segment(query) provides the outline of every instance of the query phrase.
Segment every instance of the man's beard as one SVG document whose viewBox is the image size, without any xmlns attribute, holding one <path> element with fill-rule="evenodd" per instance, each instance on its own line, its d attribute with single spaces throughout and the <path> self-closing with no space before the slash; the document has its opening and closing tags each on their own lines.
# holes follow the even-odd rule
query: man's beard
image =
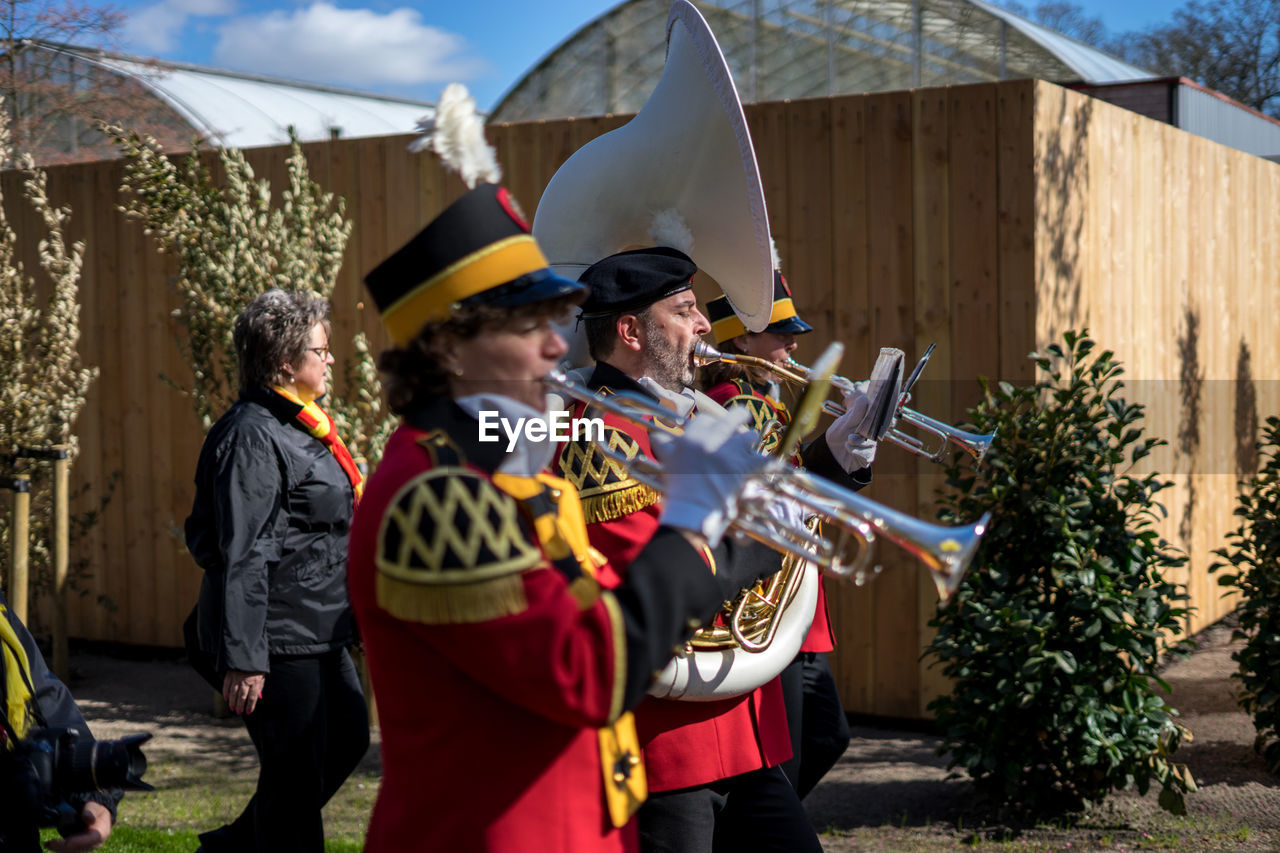
<svg viewBox="0 0 1280 853">
<path fill-rule="evenodd" d="M 668 390 L 678 393 L 693 383 L 692 346 L 684 347 L 669 341 L 646 317 L 641 320 L 646 325 L 647 365 L 646 375 Z"/>
</svg>

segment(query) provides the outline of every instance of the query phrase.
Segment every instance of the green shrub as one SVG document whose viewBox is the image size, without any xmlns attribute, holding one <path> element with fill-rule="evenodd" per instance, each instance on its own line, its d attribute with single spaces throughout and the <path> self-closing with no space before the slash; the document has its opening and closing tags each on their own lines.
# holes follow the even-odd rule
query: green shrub
<svg viewBox="0 0 1280 853">
<path fill-rule="evenodd" d="M 1241 518 L 1239 527 L 1227 535 L 1229 546 L 1213 552 L 1225 561 L 1213 564 L 1210 571 L 1231 570 L 1218 576 L 1219 585 L 1236 587 L 1245 596 L 1239 608 L 1240 623 L 1235 637 L 1246 640 L 1244 646 L 1232 656 L 1240 667 L 1234 676 L 1242 685 L 1239 701 L 1241 707 L 1252 716 L 1257 736 L 1255 747 L 1263 756 L 1271 772 L 1280 771 L 1280 673 L 1275 664 L 1280 645 L 1280 418 L 1269 417 L 1259 446 L 1262 468 L 1239 497 L 1235 515 Z"/>
<path fill-rule="evenodd" d="M 1195 789 L 1189 772 L 1169 760 L 1183 733 L 1155 686 L 1170 689 L 1155 673 L 1162 653 L 1179 648 L 1187 595 L 1164 574 L 1185 562 L 1157 533 L 1153 523 L 1164 511 L 1154 496 L 1170 484 L 1154 475 L 1135 476 L 1131 467 L 1164 441 L 1142 437 L 1143 408 L 1120 397 L 1122 368 L 1110 351 L 1097 354 L 1087 332 L 1065 334 L 1065 346 L 1051 345 L 1046 354 L 1032 354 L 1040 378 L 1025 388 L 982 380 L 984 398 L 969 414 L 979 431 L 999 431 L 996 443 L 978 470 L 957 461 L 947 468 L 947 486 L 941 492 L 942 517 L 951 521 L 975 518 L 988 509 L 994 515 L 976 560 L 957 593 L 930 624 L 939 630 L 928 651 L 955 685 L 951 693 L 931 702 L 953 768 L 963 768 L 990 806 L 1012 814 L 1064 812 L 1104 798 L 1113 789 L 1135 786 L 1145 794 L 1153 778 L 1162 785 L 1161 805 L 1182 814 L 1184 793 Z"/>
</svg>

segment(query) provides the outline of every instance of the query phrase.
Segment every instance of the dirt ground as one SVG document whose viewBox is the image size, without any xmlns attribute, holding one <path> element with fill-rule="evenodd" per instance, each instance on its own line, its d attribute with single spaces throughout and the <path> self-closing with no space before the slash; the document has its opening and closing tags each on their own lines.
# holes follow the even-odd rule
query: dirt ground
<svg viewBox="0 0 1280 853">
<path fill-rule="evenodd" d="M 1191 768 L 1200 790 L 1187 798 L 1188 816 L 1180 818 L 1161 812 L 1154 797 L 1121 792 L 1068 827 L 1060 823 L 1026 828 L 976 825 L 969 787 L 964 779 L 948 779 L 945 757 L 936 756 L 937 737 L 920 732 L 856 726 L 851 748 L 819 787 L 806 799 L 805 806 L 829 853 L 857 850 L 937 850 L 965 846 L 1050 850 L 1280 850 L 1280 778 L 1269 774 L 1252 749 L 1254 733 L 1250 720 L 1235 706 L 1230 628 L 1216 625 L 1197 637 L 1198 649 L 1190 658 L 1173 664 L 1164 675 L 1174 688 L 1169 699 L 1194 737 L 1176 756 Z M 215 720 L 211 714 L 211 693 L 181 660 L 138 659 L 85 651 L 73 655 L 73 689 L 97 737 L 112 738 L 141 730 L 154 733 L 146 751 L 152 760 L 231 763 L 251 772 L 256 764 L 248 738 L 238 720 Z M 363 769 L 378 771 L 377 733 Z"/>
</svg>

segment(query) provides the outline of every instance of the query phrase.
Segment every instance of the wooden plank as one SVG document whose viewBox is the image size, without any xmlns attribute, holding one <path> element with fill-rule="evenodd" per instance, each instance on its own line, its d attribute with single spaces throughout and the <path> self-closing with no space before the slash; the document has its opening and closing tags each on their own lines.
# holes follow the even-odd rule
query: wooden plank
<svg viewBox="0 0 1280 853">
<path fill-rule="evenodd" d="M 385 259 L 395 247 L 390 244 L 387 233 L 387 215 L 388 193 L 385 144 L 378 137 L 353 141 L 352 157 L 357 161 L 355 171 L 357 178 L 356 189 L 349 201 L 351 215 L 362 232 L 355 258 L 360 279 Z"/>
<path fill-rule="evenodd" d="M 488 138 L 494 143 L 504 170 L 504 183 L 526 214 L 532 225 L 537 202 L 546 184 L 535 164 L 535 138 L 541 126 L 534 124 L 523 123 L 492 126 L 487 127 Z"/>
<path fill-rule="evenodd" d="M 537 139 L 535 167 L 537 176 L 538 197 L 529 201 L 535 208 L 541 197 L 541 193 L 556 172 L 576 149 L 574 142 L 573 118 L 547 122 L 541 126 L 541 132 Z"/>
<path fill-rule="evenodd" d="M 1035 211 L 1036 223 L 1035 252 L 1037 297 L 1035 338 L 1038 347 L 1060 338 L 1062 331 L 1086 321 L 1078 282 L 1081 248 L 1086 245 L 1084 200 L 1090 183 L 1088 168 L 1089 130 L 1066 90 L 1046 83 L 1037 83 L 1035 102 L 1035 139 L 1037 171 Z"/>
<path fill-rule="evenodd" d="M 867 147 L 864 108 L 865 96 L 846 96 L 831 100 L 831 185 L 833 313 L 831 338 L 846 345 L 846 364 L 866 364 L 870 349 L 870 302 L 868 268 L 868 246 Z M 875 660 L 873 591 L 866 587 L 827 583 L 829 611 L 837 641 L 830 662 L 847 711 L 869 713 L 873 707 Z M 752 109 L 766 119 L 769 105 L 758 105 Z M 812 347 L 814 354 L 825 341 L 815 341 Z"/>
<path fill-rule="evenodd" d="M 133 587 L 146 581 L 133 573 L 151 557 L 149 533 L 136 519 L 150 519 L 149 458 L 152 440 L 148 410 L 153 395 L 163 389 L 148 366 L 144 348 L 134 344 L 148 333 L 144 322 L 149 286 L 145 277 L 146 255 L 154 251 L 154 242 L 134 225 L 122 232 L 118 287 L 118 311 L 113 323 L 121 342 L 118 360 L 111 371 L 115 378 L 118 397 L 116 416 L 121 436 L 118 468 L 123 472 L 113 505 L 124 521 L 122 549 L 117 552 L 118 561 L 112 568 L 107 588 L 118 609 L 113 612 L 108 639 L 125 640 L 132 634 L 147 636 L 147 616 L 138 606 L 147 594 Z"/>
<path fill-rule="evenodd" d="M 203 573 L 195 564 L 185 546 L 183 526 L 194 502 L 194 473 L 204 434 L 190 401 L 184 396 L 166 387 L 160 393 L 168 404 L 170 415 L 170 434 L 168 448 L 173 474 L 169 487 L 167 503 L 174 526 L 166 540 L 168 551 L 156 571 L 172 575 L 173 591 L 168 613 L 173 627 L 167 629 L 159 642 L 164 646 L 182 647 L 181 625 L 195 604 Z M 166 348 L 165 363 L 170 374 L 178 373 L 184 363 L 175 339 L 176 323 L 171 319 L 163 331 Z M 164 266 L 166 278 L 176 274 L 176 259 L 164 255 L 168 259 Z M 178 307 L 180 299 L 167 287 L 167 304 L 170 309 Z"/>
<path fill-rule="evenodd" d="M 1035 141 L 1035 103 L 1037 87 L 1033 80 L 1002 82 L 997 89 L 997 243 L 998 251 L 997 284 L 999 296 L 999 361 L 998 376 L 1022 385 L 1034 380 L 1034 366 L 1026 356 L 1036 348 L 1035 331 L 1036 292 L 1035 269 L 1035 194 L 1036 190 Z"/>
<path fill-rule="evenodd" d="M 830 152 L 831 117 L 829 100 L 824 99 L 791 102 L 785 114 L 788 152 L 787 183 L 790 190 L 786 198 L 789 227 L 788 256 L 782 267 L 792 291 L 798 315 L 814 326 L 814 338 L 830 341 L 834 325 L 835 284 L 833 280 L 832 189 L 832 168 Z M 859 362 L 849 352 L 841 365 L 844 371 L 859 370 Z"/>
<path fill-rule="evenodd" d="M 185 517 L 185 508 L 176 508 L 157 498 L 169 491 L 176 475 L 171 455 L 164 451 L 172 434 L 171 409 L 159 396 L 176 394 L 160 383 L 158 366 L 171 363 L 167 358 L 169 333 L 166 293 L 147 288 L 146 296 L 140 303 L 138 321 L 142 336 L 132 339 L 144 362 L 142 373 L 136 377 L 134 388 L 150 387 L 155 389 L 145 400 L 145 428 L 133 434 L 133 439 L 146 441 L 138 449 L 145 457 L 146 514 L 134 512 L 130 517 L 138 521 L 144 541 L 140 543 L 141 564 L 130 564 L 131 610 L 133 616 L 128 631 L 131 641 L 154 645 L 180 637 L 174 604 L 175 587 L 170 558 L 175 511 Z M 140 259 L 141 283 L 165 280 L 165 259 L 149 245 Z"/>
<path fill-rule="evenodd" d="M 999 329 L 997 281 L 998 194 L 997 189 L 996 87 L 994 83 L 951 88 L 949 99 L 951 157 L 957 167 L 950 170 L 951 239 L 951 332 L 955 345 L 952 357 L 952 411 L 958 414 L 976 402 L 979 394 L 976 378 L 997 376 L 1000 369 L 999 342 L 996 335 L 973 334 L 978 329 Z"/>
<path fill-rule="evenodd" d="M 92 166 L 61 172 L 57 177 L 69 184 L 67 193 L 72 210 L 66 234 L 69 244 L 82 239 L 85 245 L 79 288 L 81 340 L 79 348 L 82 364 L 92 368 L 98 364 L 101 345 L 106 332 L 103 328 L 99 306 L 103 295 L 97 270 L 97 258 L 110 253 L 110 248 L 100 246 L 97 241 L 95 208 L 105 207 L 105 201 L 95 198 Z M 84 408 L 74 425 L 80 451 L 72 466 L 72 495 L 79 498 L 70 506 L 74 517 L 81 517 L 95 508 L 97 497 L 104 485 L 102 466 L 101 435 L 106 427 L 103 420 L 103 393 L 96 380 L 89 388 Z M 105 560 L 106 546 L 100 525 L 86 529 L 76 543 L 71 557 L 73 572 L 81 562 L 90 574 Z M 91 609 L 97 609 L 96 596 L 73 594 L 68 596 L 68 634 L 78 636 L 80 627 L 92 618 Z M 82 589 L 92 590 L 95 579 L 91 576 L 78 581 Z"/>
<path fill-rule="evenodd" d="M 780 267 L 790 280 L 793 273 L 790 267 L 791 242 L 788 227 L 790 208 L 788 106 L 784 103 L 749 105 L 745 111 L 749 132 L 751 136 L 763 189 L 771 236 L 780 259 Z M 801 361 L 812 356 L 809 340 L 802 337 L 796 356 Z M 817 345 L 826 344 L 825 336 Z"/>
<path fill-rule="evenodd" d="M 871 338 L 875 347 L 892 346 L 907 350 L 915 347 L 912 196 L 912 106 L 909 92 L 869 95 L 865 105 L 868 209 L 876 214 L 869 219 L 868 248 L 870 279 Z M 918 655 L 917 640 L 918 566 L 899 549 L 883 548 L 875 556 L 886 569 L 873 586 L 875 654 L 871 713 L 910 718 L 919 714 Z M 911 510 L 915 506 L 914 462 L 904 454 L 878 454 L 873 485 L 867 490 L 870 497 L 896 508 Z"/>
<path fill-rule="evenodd" d="M 955 343 L 949 326 L 951 278 L 950 255 L 950 173 L 952 169 L 949 134 L 949 89 L 928 89 L 913 91 L 912 154 L 912 201 L 914 257 L 914 343 L 906 358 L 910 365 L 933 343 L 937 346 L 920 381 L 913 388 L 912 408 L 945 420 L 950 419 L 951 359 Z M 915 497 L 912 515 L 930 520 L 934 517 L 935 492 L 944 480 L 937 465 L 917 456 L 908 457 L 915 469 Z M 928 624 L 936 613 L 938 599 L 933 585 L 922 580 L 918 584 L 915 645 L 920 651 L 927 647 L 935 632 Z M 948 690 L 948 682 L 937 668 L 918 663 L 920 688 L 918 716 L 926 716 L 925 705 Z M 885 453 L 902 454 L 906 452 L 884 443 Z"/>
<path fill-rule="evenodd" d="M 375 252 L 366 252 L 363 247 L 366 240 L 376 247 L 382 239 L 371 233 L 369 223 L 362 221 L 362 194 L 359 140 L 335 140 L 328 145 L 327 172 L 329 179 L 326 190 L 344 198 L 346 219 L 352 222 L 353 226 L 345 249 L 339 281 L 335 288 L 364 298 L 363 277 L 372 268 L 365 258 Z"/>
</svg>

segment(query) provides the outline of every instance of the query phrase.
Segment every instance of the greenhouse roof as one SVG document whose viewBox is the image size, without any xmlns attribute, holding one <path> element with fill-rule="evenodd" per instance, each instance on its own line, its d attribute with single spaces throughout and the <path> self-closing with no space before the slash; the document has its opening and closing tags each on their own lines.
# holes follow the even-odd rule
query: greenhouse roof
<svg viewBox="0 0 1280 853">
<path fill-rule="evenodd" d="M 241 148 L 286 143 L 290 126 L 302 141 L 316 141 L 334 137 L 360 137 L 412 132 L 418 119 L 434 110 L 429 103 L 251 75 L 230 71 L 43 42 L 38 46 L 60 52 L 134 79 L 172 107 L 197 130 L 218 145 Z"/>
<path fill-rule="evenodd" d="M 1102 83 L 1151 78 L 1155 75 L 982 0 L 692 0 L 715 33 L 745 103 L 1034 77 L 1060 83 Z M 639 111 L 661 75 L 665 57 L 665 26 L 670 0 L 627 0 L 580 28 L 540 61 L 500 99 L 489 118 L 493 121 L 514 121 Z"/>
</svg>

